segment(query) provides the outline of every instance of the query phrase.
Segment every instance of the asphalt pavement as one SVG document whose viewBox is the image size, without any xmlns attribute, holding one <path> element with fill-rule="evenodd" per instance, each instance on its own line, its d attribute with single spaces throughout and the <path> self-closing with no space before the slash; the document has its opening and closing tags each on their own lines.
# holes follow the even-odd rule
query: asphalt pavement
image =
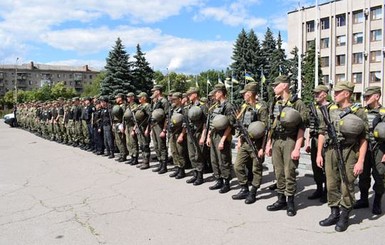
<svg viewBox="0 0 385 245">
<path fill-rule="evenodd" d="M 186 179 L 176 180 L 164 175 L 159 175 L 149 170 L 141 170 L 82 150 L 42 139 L 21 129 L 11 128 L 0 120 L 0 245 L 44 245 L 69 244 L 73 245 L 104 244 L 276 244 L 362 244 L 381 245 L 385 243 L 385 218 L 381 216 L 373 216 L 369 209 L 352 211 L 350 225 L 345 233 L 336 233 L 333 227 L 320 227 L 318 222 L 328 216 L 330 208 L 316 200 L 309 201 L 306 197 L 316 188 L 309 173 L 309 155 L 302 156 L 298 180 L 298 195 L 294 198 L 299 212 L 293 217 L 288 217 L 285 211 L 267 212 L 266 206 L 276 201 L 276 193 L 267 188 L 274 178 L 268 158 L 266 162 L 269 170 L 265 171 L 262 188 L 258 191 L 257 202 L 248 206 L 242 201 L 233 201 L 230 196 L 238 192 L 237 181 L 233 179 L 231 192 L 222 195 L 215 191 L 211 191 L 207 188 L 213 184 L 211 174 L 204 174 L 207 182 L 199 186 L 186 184 Z"/>
</svg>

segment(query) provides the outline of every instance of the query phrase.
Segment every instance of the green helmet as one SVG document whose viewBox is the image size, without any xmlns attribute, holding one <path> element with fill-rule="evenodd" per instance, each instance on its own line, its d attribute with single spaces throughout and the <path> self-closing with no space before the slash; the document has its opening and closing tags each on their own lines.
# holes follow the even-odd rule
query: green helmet
<svg viewBox="0 0 385 245">
<path fill-rule="evenodd" d="M 296 127 L 301 123 L 302 119 L 300 113 L 296 110 L 291 107 L 284 107 L 280 115 L 280 121 L 283 127 L 289 129 L 295 128 Z"/>
<path fill-rule="evenodd" d="M 356 139 L 363 131 L 365 127 L 364 124 L 363 120 L 354 114 L 350 113 L 344 117 L 339 121 L 339 130 L 343 135 L 346 139 Z"/>
<path fill-rule="evenodd" d="M 373 134 L 374 138 L 380 141 L 385 141 L 385 122 L 382 122 L 378 123 L 374 129 Z"/>
<path fill-rule="evenodd" d="M 128 109 L 124 112 L 123 118 L 127 121 L 130 121 L 132 119 L 133 115 L 132 111 Z"/>
<path fill-rule="evenodd" d="M 171 121 L 172 125 L 176 128 L 180 128 L 182 126 L 183 120 L 183 115 L 180 113 L 174 113 L 171 118 Z"/>
<path fill-rule="evenodd" d="M 191 107 L 188 111 L 188 118 L 192 121 L 197 121 L 201 118 L 202 112 L 202 111 L 201 107 L 195 105 Z"/>
<path fill-rule="evenodd" d="M 250 137 L 251 138 L 255 140 L 259 139 L 263 137 L 265 133 L 266 126 L 263 122 L 259 121 L 255 121 L 251 123 L 248 128 L 248 133 Z"/>
<path fill-rule="evenodd" d="M 152 119 L 156 121 L 156 122 L 160 122 L 165 118 L 165 114 L 163 109 L 161 108 L 157 108 L 159 109 L 155 109 L 152 113 Z"/>
<path fill-rule="evenodd" d="M 123 109 L 123 108 L 118 105 L 114 105 L 112 109 L 112 113 L 111 111 L 112 116 L 116 117 L 117 118 L 122 118 L 123 114 L 124 114 Z"/>
<path fill-rule="evenodd" d="M 143 110 L 137 110 L 135 113 L 135 117 L 138 122 L 142 122 L 145 118 L 145 114 Z"/>
<path fill-rule="evenodd" d="M 214 128 L 215 129 L 219 131 L 226 129 L 229 125 L 230 123 L 227 117 L 227 116 L 221 114 L 217 114 L 212 121 L 212 125 Z"/>
</svg>

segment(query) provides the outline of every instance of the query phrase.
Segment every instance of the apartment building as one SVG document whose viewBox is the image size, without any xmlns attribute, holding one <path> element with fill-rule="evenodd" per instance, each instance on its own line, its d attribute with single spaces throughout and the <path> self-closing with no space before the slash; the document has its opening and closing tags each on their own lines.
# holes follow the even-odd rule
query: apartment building
<svg viewBox="0 0 385 245">
<path fill-rule="evenodd" d="M 92 70 L 86 65 L 81 67 L 63 66 L 54 65 L 34 64 L 34 61 L 27 64 L 15 65 L 0 65 L 0 96 L 2 96 L 8 91 L 13 90 L 16 88 L 22 90 L 30 90 L 41 87 L 45 84 L 54 85 L 59 82 L 63 82 L 66 86 L 74 88 L 78 93 L 82 93 L 84 84 L 91 84 L 93 79 L 99 74 L 100 71 Z"/>
<path fill-rule="evenodd" d="M 300 53 L 305 54 L 312 42 L 315 42 L 320 60 L 323 78 L 323 83 L 332 86 L 338 81 L 347 80 L 356 84 L 355 88 L 354 95 L 357 100 L 361 100 L 363 91 L 366 87 L 374 85 L 381 86 L 383 93 L 382 101 L 384 104 L 384 66 L 385 44 L 384 36 L 385 24 L 384 18 L 385 14 L 384 0 L 335 0 L 315 6 L 303 7 L 288 13 L 288 50 L 298 47 Z"/>
</svg>

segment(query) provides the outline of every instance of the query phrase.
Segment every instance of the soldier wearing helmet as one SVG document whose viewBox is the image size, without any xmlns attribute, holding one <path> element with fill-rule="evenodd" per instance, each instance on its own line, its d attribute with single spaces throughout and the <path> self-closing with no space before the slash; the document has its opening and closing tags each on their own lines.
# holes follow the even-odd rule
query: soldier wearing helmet
<svg viewBox="0 0 385 245">
<path fill-rule="evenodd" d="M 170 122 L 168 122 L 169 131 L 169 144 L 173 158 L 174 165 L 176 166 L 176 170 L 169 176 L 178 179 L 184 178 L 186 176 L 185 172 L 185 168 L 187 159 L 186 154 L 187 156 L 187 145 L 186 138 L 184 132 L 183 126 L 184 120 L 182 100 L 182 94 L 179 92 L 174 92 L 171 97 L 172 107 L 173 108 L 171 113 Z"/>
<path fill-rule="evenodd" d="M 213 110 L 211 123 L 206 143 L 210 150 L 211 163 L 216 181 L 214 185 L 209 187 L 210 190 L 215 190 L 219 189 L 219 193 L 227 193 L 230 189 L 231 172 L 232 164 L 231 145 L 234 121 L 236 120 L 232 114 L 232 105 L 227 99 L 227 90 L 224 84 L 215 84 L 213 95 L 218 103 Z"/>
<path fill-rule="evenodd" d="M 264 149 L 262 149 L 262 145 L 263 137 L 268 118 L 267 115 L 267 110 L 266 106 L 256 101 L 257 87 L 258 89 L 257 83 L 253 82 L 248 84 L 240 92 L 243 96 L 245 102 L 242 106 L 240 111 L 237 116 L 238 123 L 242 123 L 244 127 L 250 131 L 249 134 L 252 141 L 258 150 L 257 157 L 252 156 L 257 154 L 252 150 L 252 146 L 248 144 L 243 136 L 238 137 L 237 148 L 238 149 L 237 156 L 234 166 L 234 170 L 241 188 L 238 194 L 232 196 L 232 199 L 237 200 L 245 199 L 245 204 L 251 204 L 255 202 L 257 189 L 261 186 L 262 178 L 262 165 L 264 153 Z M 247 170 L 252 171 L 251 189 L 249 192 L 249 187 Z M 252 162 L 251 168 L 246 165 Z M 257 127 L 253 127 L 253 125 L 257 125 Z M 262 127 L 258 127 L 258 125 L 262 125 Z M 262 124 L 255 124 L 260 123 Z"/>
<path fill-rule="evenodd" d="M 385 132 L 385 107 L 382 106 L 379 101 L 381 96 L 381 87 L 377 86 L 371 86 L 366 89 L 363 95 L 366 106 L 365 107 L 368 119 L 369 131 L 369 141 L 368 139 L 369 147 L 365 159 L 363 173 L 359 177 L 360 199 L 354 204 L 354 209 L 365 208 L 369 207 L 368 197 L 371 179 L 373 175 L 374 182 L 373 189 L 375 193 L 372 209 L 372 214 L 378 215 L 382 213 L 381 204 L 381 200 L 384 193 L 384 181 L 385 165 L 383 164 L 385 161 L 385 145 L 383 140 L 385 136 L 383 132 Z"/>
<path fill-rule="evenodd" d="M 288 216 L 296 216 L 296 209 L 294 205 L 294 196 L 296 192 L 296 175 L 295 171 L 299 164 L 300 152 L 304 137 L 305 123 L 307 119 L 307 111 L 304 103 L 294 95 L 290 94 L 290 78 L 285 75 L 281 75 L 275 79 L 273 84 L 275 96 L 280 98 L 276 103 L 274 108 L 275 120 L 272 126 L 272 137 L 268 141 L 266 145 L 266 155 L 271 156 L 277 180 L 277 184 L 278 200 L 271 205 L 267 206 L 267 211 L 274 211 L 286 209 Z"/>
<path fill-rule="evenodd" d="M 346 183 L 342 180 L 338 162 L 337 153 L 335 146 L 335 142 L 332 141 L 330 128 L 326 127 L 325 120 L 321 120 L 318 141 L 317 159 L 316 160 L 319 167 L 325 167 L 328 205 L 331 209 L 331 214 L 325 219 L 318 222 L 322 226 L 328 226 L 335 225 L 335 230 L 339 232 L 345 231 L 348 227 L 349 215 L 354 203 L 354 182 L 358 175 L 362 173 L 368 143 L 366 139 L 367 137 L 367 117 L 364 109 L 358 105 L 352 103 L 351 99 L 354 89 L 354 83 L 343 81 L 337 83 L 334 88 L 334 100 L 335 104 L 329 108 L 330 121 L 335 126 L 337 137 L 341 147 L 346 175 Z M 323 157 L 322 152 L 323 145 L 325 148 L 325 157 Z"/>
</svg>

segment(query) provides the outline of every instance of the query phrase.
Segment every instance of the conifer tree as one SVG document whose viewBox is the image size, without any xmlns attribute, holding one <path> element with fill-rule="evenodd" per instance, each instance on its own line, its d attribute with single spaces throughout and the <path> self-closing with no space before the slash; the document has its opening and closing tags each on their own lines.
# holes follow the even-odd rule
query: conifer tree
<svg viewBox="0 0 385 245">
<path fill-rule="evenodd" d="M 145 57 L 145 53 L 142 52 L 139 44 L 137 44 L 136 49 L 136 53 L 134 56 L 135 60 L 133 63 L 133 78 L 135 90 L 134 92 L 138 93 L 139 92 L 143 92 L 150 93 L 151 89 L 153 86 L 154 71 L 153 70 L 150 66 Z"/>
<path fill-rule="evenodd" d="M 304 77 L 302 81 L 302 97 L 303 101 L 307 103 L 313 100 L 313 90 L 315 86 L 315 54 L 315 42 L 312 42 L 308 50 L 304 59 L 303 71 Z M 322 71 L 320 66 L 319 64 L 318 71 L 318 75 L 319 73 L 318 79 L 319 85 L 321 81 L 320 79 L 322 76 Z M 319 63 L 320 65 L 320 60 Z"/>
<path fill-rule="evenodd" d="M 125 50 L 124 46 L 120 38 L 118 38 L 113 49 L 109 52 L 109 56 L 106 60 L 106 67 L 105 65 L 106 72 L 106 76 L 101 84 L 101 95 L 114 96 L 119 93 L 127 94 L 129 92 L 134 91 L 135 88 L 132 83 L 131 66 L 129 59 L 129 54 Z"/>
</svg>

